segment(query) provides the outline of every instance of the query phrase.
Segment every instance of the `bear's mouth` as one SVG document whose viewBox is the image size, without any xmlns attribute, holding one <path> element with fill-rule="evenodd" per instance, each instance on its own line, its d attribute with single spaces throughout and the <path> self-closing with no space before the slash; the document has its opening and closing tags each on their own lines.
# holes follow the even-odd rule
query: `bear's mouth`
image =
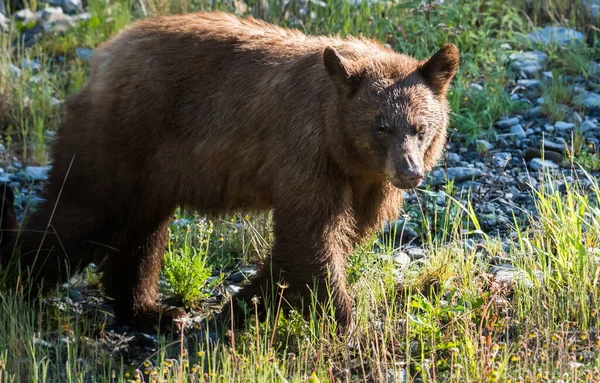
<svg viewBox="0 0 600 383">
<path fill-rule="evenodd" d="M 405 190 L 412 189 L 416 188 L 417 187 L 421 184 L 424 179 L 424 175 L 419 177 L 412 177 L 409 179 L 405 179 L 401 177 L 395 177 L 390 180 L 391 183 L 397 188 Z"/>
</svg>

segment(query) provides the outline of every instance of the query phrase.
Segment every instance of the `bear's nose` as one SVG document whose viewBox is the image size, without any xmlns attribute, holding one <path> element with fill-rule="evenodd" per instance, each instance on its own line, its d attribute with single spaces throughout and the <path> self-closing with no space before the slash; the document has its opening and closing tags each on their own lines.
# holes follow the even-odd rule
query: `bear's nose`
<svg viewBox="0 0 600 383">
<path fill-rule="evenodd" d="M 406 166 L 401 168 L 399 174 L 404 180 L 411 182 L 416 182 L 421 180 L 423 176 L 423 168 L 417 165 L 412 165 L 414 166 Z"/>
</svg>

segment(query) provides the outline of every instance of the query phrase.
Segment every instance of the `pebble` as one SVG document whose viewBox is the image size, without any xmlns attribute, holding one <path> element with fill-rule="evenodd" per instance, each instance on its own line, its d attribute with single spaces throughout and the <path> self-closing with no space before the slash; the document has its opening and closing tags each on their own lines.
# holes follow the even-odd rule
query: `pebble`
<svg viewBox="0 0 600 383">
<path fill-rule="evenodd" d="M 523 74 L 527 77 L 531 77 L 536 76 L 538 72 L 542 70 L 548 59 L 548 55 L 543 52 L 535 50 L 527 52 L 514 53 L 509 57 L 510 63 L 510 67 L 515 71 Z"/>
<path fill-rule="evenodd" d="M 27 166 L 25 169 L 25 174 L 28 180 L 33 182 L 36 181 L 43 181 L 47 180 L 50 167 L 48 166 Z"/>
<path fill-rule="evenodd" d="M 514 135 L 518 138 L 525 138 L 526 136 L 526 134 L 522 126 L 523 125 L 518 124 L 510 127 L 510 133 Z"/>
<path fill-rule="evenodd" d="M 24 24 L 28 24 L 36 20 L 36 15 L 30 10 L 26 8 L 27 9 L 22 9 L 14 13 L 13 16 L 15 20 Z"/>
<path fill-rule="evenodd" d="M 532 32 L 527 35 L 528 42 L 535 44 L 541 44 L 545 46 L 549 45 L 568 46 L 573 46 L 581 44 L 585 42 L 585 38 L 583 33 L 568 28 L 553 26 L 549 26 Z"/>
<path fill-rule="evenodd" d="M 76 48 L 75 52 L 77 57 L 81 60 L 84 61 L 88 61 L 92 58 L 91 57 L 93 50 L 89 48 Z"/>
<path fill-rule="evenodd" d="M 502 129 L 509 128 L 512 126 L 519 124 L 519 119 L 516 117 L 511 117 L 513 118 L 508 118 L 497 121 L 496 124 L 497 127 Z"/>
<path fill-rule="evenodd" d="M 554 128 L 557 130 L 562 131 L 570 130 L 574 128 L 575 126 L 575 124 L 562 121 L 559 121 L 554 124 Z"/>
<path fill-rule="evenodd" d="M 512 158 L 512 157 L 511 153 L 505 152 L 500 152 L 499 153 L 495 153 L 492 157 L 495 168 L 496 167 L 502 168 L 505 167 Z"/>
<path fill-rule="evenodd" d="M 452 168 L 448 168 L 447 175 L 447 180 L 462 181 L 471 180 L 482 176 L 483 172 L 479 169 L 464 167 L 456 167 Z M 443 169 L 439 169 L 432 172 L 432 185 L 439 185 L 443 183 L 446 179 L 446 173 Z"/>
<path fill-rule="evenodd" d="M 595 108 L 600 108 L 600 94 L 595 93 L 586 91 L 575 97 L 573 101 L 577 106 L 586 108 L 590 109 Z"/>
<path fill-rule="evenodd" d="M 560 167 L 554 162 L 546 159 L 542 160 L 541 158 L 535 158 L 530 161 L 529 165 L 531 169 L 536 171 L 540 171 L 548 169 L 557 169 Z"/>
<path fill-rule="evenodd" d="M 542 87 L 542 83 L 540 80 L 534 79 L 520 79 L 522 80 L 517 80 L 517 84 L 518 86 L 522 86 L 527 89 L 539 89 Z"/>
</svg>

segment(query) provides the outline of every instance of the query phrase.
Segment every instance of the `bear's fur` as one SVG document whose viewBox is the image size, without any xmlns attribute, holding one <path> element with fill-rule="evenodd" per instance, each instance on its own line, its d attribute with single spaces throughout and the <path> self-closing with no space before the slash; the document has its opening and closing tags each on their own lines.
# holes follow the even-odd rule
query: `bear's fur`
<svg viewBox="0 0 600 383">
<path fill-rule="evenodd" d="M 119 321 L 138 326 L 158 321 L 157 315 L 182 316 L 181 310 L 165 311 L 157 304 L 158 281 L 173 210 L 179 205 L 212 216 L 239 211 L 274 211 L 274 239 L 271 258 L 238 296 L 246 300 L 265 294 L 274 283 L 283 280 L 288 286 L 286 298 L 298 305 L 316 285 L 319 302 L 327 300 L 327 281 L 339 323 L 345 327 L 351 322 L 351 299 L 345 286 L 345 257 L 383 221 L 396 216 L 401 205 L 401 190 L 415 187 L 440 156 L 445 143 L 449 112 L 445 94 L 460 58 L 454 45 L 446 45 L 426 62 L 397 53 L 372 40 L 352 38 L 312 37 L 253 19 L 242 19 L 223 13 L 200 13 L 145 19 L 134 24 L 94 51 L 87 86 L 66 102 L 66 114 L 52 149 L 52 167 L 42 203 L 17 235 L 3 238 L 4 258 L 20 246 L 20 264 L 47 287 L 66 277 L 66 265 L 71 272 L 95 260 L 103 265 L 103 286 L 114 301 Z"/>
</svg>

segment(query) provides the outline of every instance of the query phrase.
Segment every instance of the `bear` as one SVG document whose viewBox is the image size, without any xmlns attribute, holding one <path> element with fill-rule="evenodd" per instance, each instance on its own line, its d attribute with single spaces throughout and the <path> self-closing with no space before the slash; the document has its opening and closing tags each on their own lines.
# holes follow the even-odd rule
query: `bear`
<svg viewBox="0 0 600 383">
<path fill-rule="evenodd" d="M 346 285 L 345 260 L 355 246 L 370 236 L 386 220 L 396 217 L 402 205 L 402 191 L 417 187 L 441 155 L 446 142 L 449 110 L 446 94 L 459 65 L 459 52 L 453 44 L 443 45 L 437 53 L 423 61 L 395 51 L 370 38 L 313 36 L 251 18 L 241 18 L 225 13 L 200 13 L 150 18 L 136 22 L 97 48 L 91 58 L 89 78 L 83 90 L 67 99 L 60 127 L 51 150 L 51 168 L 41 203 L 18 232 L 7 230 L 1 244 L 3 262 L 14 252 L 36 288 L 45 290 L 92 262 L 100 263 L 106 295 L 113 299 L 118 322 L 141 328 L 185 316 L 184 309 L 162 306 L 158 301 L 159 278 L 172 214 L 178 206 L 215 218 L 231 212 L 273 211 L 273 242 L 270 258 L 238 294 L 231 309 L 238 324 L 243 305 L 258 296 L 261 316 L 266 312 L 274 285 L 282 280 L 288 287 L 284 295 L 292 305 L 306 307 L 311 298 L 333 305 L 339 328 L 348 328 L 352 322 L 352 300 Z"/>
</svg>

